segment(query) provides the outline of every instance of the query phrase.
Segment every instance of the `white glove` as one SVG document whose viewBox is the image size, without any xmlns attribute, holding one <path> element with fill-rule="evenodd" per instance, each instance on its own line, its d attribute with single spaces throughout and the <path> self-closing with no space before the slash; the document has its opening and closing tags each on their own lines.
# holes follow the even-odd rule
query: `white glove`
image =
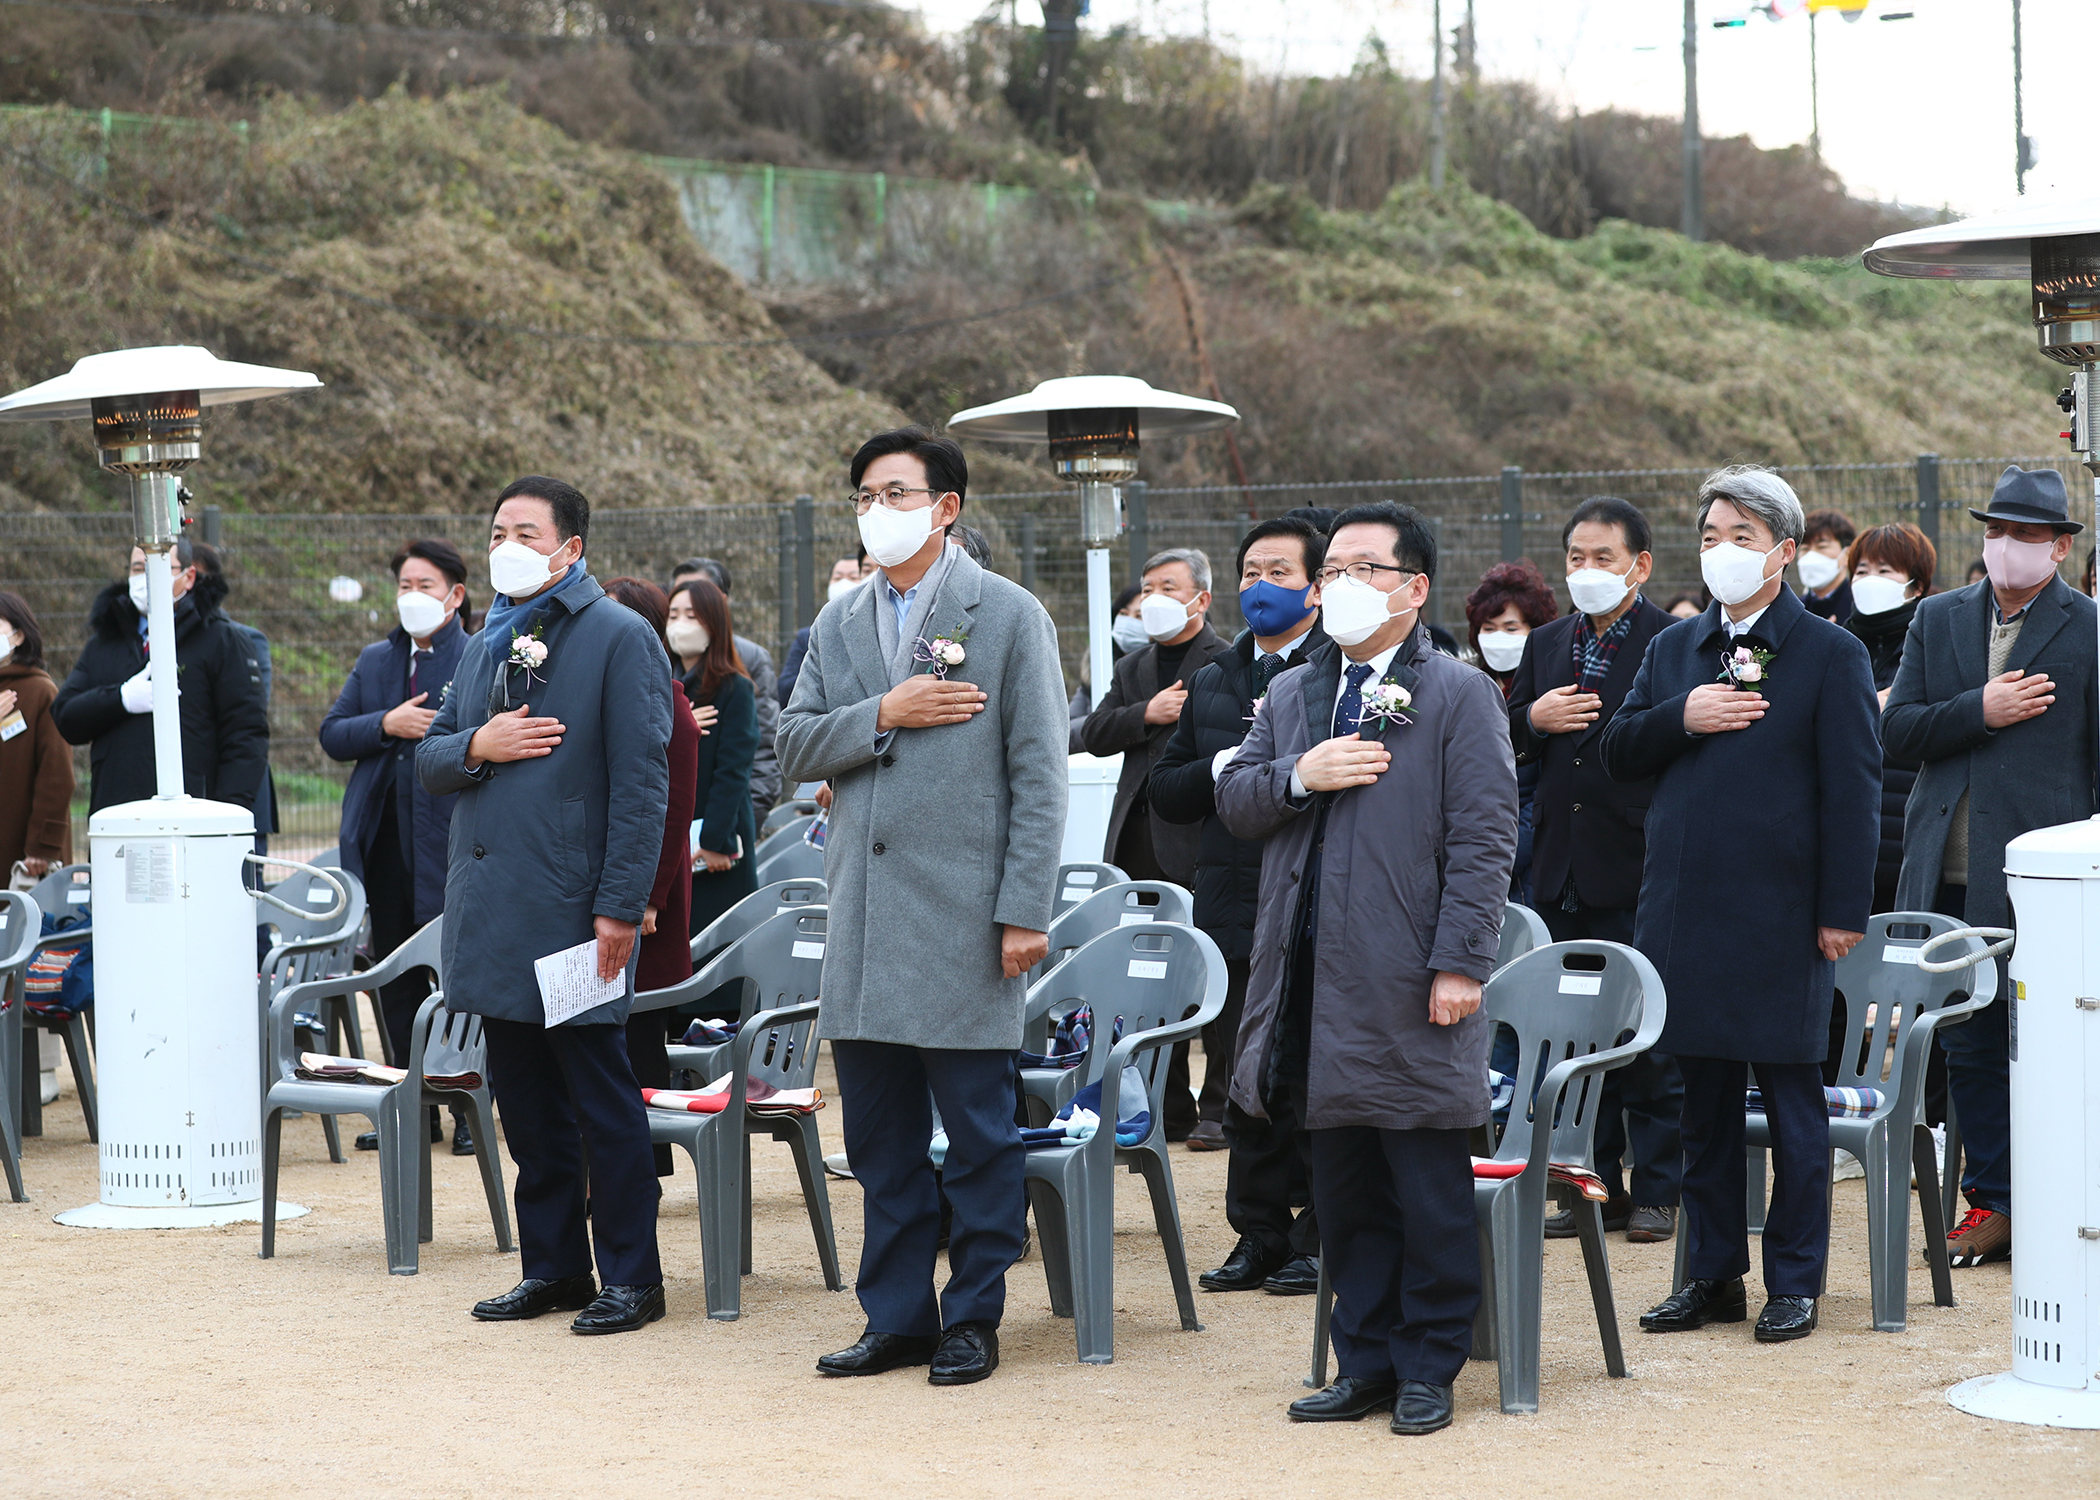
<svg viewBox="0 0 2100 1500">
<path fill-rule="evenodd" d="M 120 691 L 121 703 L 128 713 L 143 714 L 151 712 L 153 701 L 153 688 L 149 666 L 122 684 Z"/>
<path fill-rule="evenodd" d="M 1232 760 L 1237 753 L 1239 746 L 1233 746 L 1220 751 L 1213 757 L 1212 770 L 1214 784 L 1228 762 Z"/>
</svg>

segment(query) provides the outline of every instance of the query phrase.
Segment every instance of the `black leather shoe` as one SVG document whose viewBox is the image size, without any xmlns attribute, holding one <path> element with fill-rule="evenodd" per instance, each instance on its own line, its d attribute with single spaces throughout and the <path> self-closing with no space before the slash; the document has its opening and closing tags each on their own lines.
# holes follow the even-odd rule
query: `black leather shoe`
<svg viewBox="0 0 2100 1500">
<path fill-rule="evenodd" d="M 1713 1322 L 1741 1322 L 1748 1316 L 1742 1277 L 1724 1279 L 1694 1279 L 1641 1317 L 1639 1323 L 1644 1331 L 1662 1333 L 1693 1330 Z"/>
<path fill-rule="evenodd" d="M 455 1116 L 451 1154 L 457 1157 L 475 1155 L 475 1142 L 469 1126 L 465 1118 Z"/>
<path fill-rule="evenodd" d="M 1635 1210 L 1630 1196 L 1622 1195 L 1610 1199 L 1602 1207 L 1602 1227 L 1607 1232 L 1615 1232 L 1626 1229 Z M 1570 1239 L 1578 1237 L 1572 1208 L 1562 1208 L 1545 1219 L 1544 1236 L 1549 1239 Z"/>
<path fill-rule="evenodd" d="M 833 1376 L 857 1376 L 881 1374 L 898 1368 L 929 1364 L 940 1341 L 937 1335 L 911 1336 L 869 1331 L 849 1348 L 821 1357 L 817 1363 L 818 1372 Z"/>
<path fill-rule="evenodd" d="M 608 1334 L 635 1330 L 664 1317 L 666 1310 L 663 1286 L 657 1283 L 648 1285 L 606 1286 L 598 1295 L 571 1323 L 572 1331 L 585 1335 Z"/>
<path fill-rule="evenodd" d="M 959 1322 L 944 1330 L 932 1358 L 928 1381 L 932 1385 L 953 1386 L 974 1383 L 987 1378 L 999 1365 L 999 1348 L 996 1325 L 989 1322 L 972 1320 Z"/>
<path fill-rule="evenodd" d="M 508 1321 L 534 1318 L 551 1311 L 575 1311 L 589 1306 L 596 1294 L 595 1278 L 585 1275 L 578 1277 L 544 1280 L 527 1279 L 505 1294 L 478 1302 L 471 1310 L 473 1318 L 485 1321 Z"/>
<path fill-rule="evenodd" d="M 1291 1420 L 1302 1422 L 1356 1421 L 1375 1412 L 1391 1410 L 1399 1388 L 1397 1380 L 1340 1376 L 1317 1393 L 1299 1399 L 1290 1404 L 1287 1413 Z"/>
<path fill-rule="evenodd" d="M 360 1133 L 355 1139 L 354 1146 L 355 1150 L 377 1152 L 379 1141 L 377 1130 Z"/>
<path fill-rule="evenodd" d="M 1791 1341 L 1807 1337 L 1817 1327 L 1818 1315 L 1817 1298 L 1803 1296 L 1774 1296 L 1769 1298 L 1755 1325 L 1754 1334 L 1756 1341 L 1770 1343 Z"/>
<path fill-rule="evenodd" d="M 1317 1257 L 1306 1255 L 1298 1255 L 1290 1258 L 1262 1283 L 1265 1292 L 1277 1295 L 1312 1295 L 1318 1290 L 1319 1264 Z"/>
<path fill-rule="evenodd" d="M 1453 1387 L 1416 1380 L 1402 1381 L 1394 1406 L 1390 1426 L 1393 1433 L 1405 1435 L 1422 1435 L 1440 1430 L 1452 1424 L 1454 1410 Z"/>
<path fill-rule="evenodd" d="M 1222 1265 L 1199 1276 L 1198 1283 L 1203 1290 L 1213 1292 L 1249 1291 L 1259 1289 L 1282 1265 L 1287 1257 L 1264 1251 L 1260 1244 L 1250 1237 L 1242 1237 Z"/>
</svg>

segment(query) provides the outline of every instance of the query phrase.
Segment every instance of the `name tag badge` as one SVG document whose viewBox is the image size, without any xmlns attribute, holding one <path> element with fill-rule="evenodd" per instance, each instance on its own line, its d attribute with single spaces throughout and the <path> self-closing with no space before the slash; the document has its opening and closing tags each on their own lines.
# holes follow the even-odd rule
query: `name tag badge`
<svg viewBox="0 0 2100 1500">
<path fill-rule="evenodd" d="M 1118 926 L 1142 925 L 1158 920 L 1149 914 L 1141 913 L 1125 913 L 1119 916 Z"/>
<path fill-rule="evenodd" d="M 69 904 L 89 904 L 91 897 L 90 889 L 84 886 L 75 886 L 66 892 L 65 900 Z"/>
<path fill-rule="evenodd" d="M 337 895 L 333 889 L 324 885 L 317 885 L 308 888 L 306 899 L 310 905 L 319 905 L 334 904 Z"/>
<path fill-rule="evenodd" d="M 4 719 L 0 719 L 0 742 L 11 740 L 26 731 L 27 725 L 24 716 L 18 711 L 13 711 Z"/>
<path fill-rule="evenodd" d="M 1129 960 L 1127 973 L 1129 977 L 1163 980 L 1168 976 L 1168 964 L 1164 961 L 1133 960 Z"/>
<path fill-rule="evenodd" d="M 796 940 L 793 945 L 792 956 L 799 959 L 820 959 L 824 956 L 825 944 L 820 941 Z"/>
<path fill-rule="evenodd" d="M 1564 994 L 1597 995 L 1601 993 L 1601 975 L 1586 975 L 1570 973 L 1564 973 L 1559 977 L 1558 992 Z"/>
<path fill-rule="evenodd" d="M 1882 957 L 1883 962 L 1915 966 L 1919 963 L 1921 950 L 1920 946 L 1907 946 L 1890 944 L 1884 946 Z"/>
<path fill-rule="evenodd" d="M 1075 903 L 1085 900 L 1092 892 L 1084 888 L 1078 887 L 1067 887 L 1061 892 L 1060 900 L 1069 903 Z"/>
</svg>

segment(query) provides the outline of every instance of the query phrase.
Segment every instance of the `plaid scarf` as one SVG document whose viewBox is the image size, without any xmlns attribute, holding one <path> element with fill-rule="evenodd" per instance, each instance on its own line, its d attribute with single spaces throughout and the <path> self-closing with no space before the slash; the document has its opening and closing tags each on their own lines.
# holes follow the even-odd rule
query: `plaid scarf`
<svg viewBox="0 0 2100 1500">
<path fill-rule="evenodd" d="M 1600 693 L 1619 649 L 1631 631 L 1639 601 L 1637 594 L 1633 605 L 1600 636 L 1588 628 L 1586 619 L 1573 630 L 1573 654 L 1577 677 L 1577 691 L 1583 693 Z"/>
</svg>

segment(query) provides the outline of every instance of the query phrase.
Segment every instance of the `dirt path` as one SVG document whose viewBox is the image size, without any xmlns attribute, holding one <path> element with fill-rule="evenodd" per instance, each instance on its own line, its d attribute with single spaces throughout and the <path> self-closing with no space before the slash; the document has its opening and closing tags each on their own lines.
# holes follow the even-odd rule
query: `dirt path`
<svg viewBox="0 0 2100 1500">
<path fill-rule="evenodd" d="M 1862 1184 L 1839 1185 L 1832 1283 L 1821 1332 L 1803 1344 L 1756 1346 L 1746 1325 L 1660 1339 L 1638 1333 L 1633 1318 L 1668 1289 L 1672 1247 L 1610 1245 L 1632 1379 L 1606 1378 L 1575 1244 L 1548 1242 L 1542 1413 L 1523 1419 L 1498 1414 L 1492 1363 L 1467 1367 L 1454 1429 L 1424 1440 L 1394 1438 L 1382 1423 L 1302 1428 L 1282 1416 L 1308 1366 L 1311 1300 L 1250 1294 L 1200 1297 L 1203 1333 L 1182 1332 L 1140 1183 L 1119 1178 L 1117 1362 L 1078 1366 L 1069 1326 L 1049 1314 L 1038 1256 L 1014 1269 L 999 1374 L 979 1387 L 938 1391 L 911 1373 L 833 1383 L 811 1372 L 816 1356 L 852 1341 L 863 1325 L 852 1295 L 826 1293 L 785 1148 L 755 1146 L 755 1253 L 737 1323 L 705 1319 L 692 1176 L 683 1160 L 663 1206 L 670 1317 L 638 1335 L 580 1340 L 559 1321 L 480 1326 L 466 1307 L 517 1279 L 517 1258 L 496 1256 L 472 1161 L 436 1156 L 435 1237 L 415 1278 L 385 1274 L 373 1155 L 329 1165 L 315 1120 L 287 1126 L 284 1194 L 314 1211 L 280 1229 L 277 1259 L 258 1260 L 256 1228 L 125 1234 L 64 1229 L 50 1215 L 95 1197 L 95 1157 L 69 1092 L 24 1154 L 32 1203 L 0 1206 L 12 1274 L 0 1315 L 8 1372 L 0 1414 L 0 1495 L 39 1496 L 546 1495 L 956 1496 L 1100 1493 L 1157 1496 L 1604 1494 L 2077 1496 L 2100 1490 L 2100 1437 L 1981 1422 L 1946 1405 L 1949 1383 L 2008 1367 L 2007 1267 L 1957 1272 L 1958 1308 L 1935 1309 L 1922 1266 L 1911 1282 L 1911 1331 L 1895 1336 L 1869 1330 Z M 1193 1271 L 1216 1264 L 1233 1240 L 1222 1216 L 1223 1155 L 1174 1154 Z M 859 1189 L 832 1182 L 841 1254 L 850 1276 L 859 1248 Z"/>
</svg>

